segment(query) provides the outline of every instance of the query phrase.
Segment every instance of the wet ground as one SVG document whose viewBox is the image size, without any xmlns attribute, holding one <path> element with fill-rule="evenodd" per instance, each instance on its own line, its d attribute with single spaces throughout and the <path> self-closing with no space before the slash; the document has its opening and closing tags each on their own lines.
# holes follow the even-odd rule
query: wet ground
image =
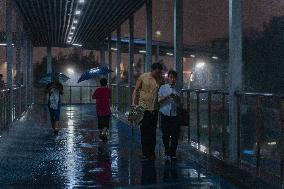
<svg viewBox="0 0 284 189">
<path fill-rule="evenodd" d="M 228 189 L 234 189 L 239 188 L 220 176 L 208 172 L 189 160 L 184 154 L 187 154 L 180 148 L 178 149 L 177 162 L 169 162 L 164 160 L 162 143 L 159 136 L 157 142 L 156 153 L 157 157 L 155 161 L 141 162 L 139 158 L 140 153 L 140 144 L 139 131 L 136 129 L 132 130 L 129 126 L 113 118 L 110 133 L 110 140 L 105 144 L 99 140 L 94 106 L 90 105 L 82 106 L 64 106 L 62 109 L 61 129 L 58 135 L 54 135 L 50 127 L 49 118 L 47 111 L 43 106 L 36 106 L 8 130 L 3 131 L 0 135 L 0 188 L 115 188 L 180 188 L 205 189 L 209 188 Z"/>
</svg>

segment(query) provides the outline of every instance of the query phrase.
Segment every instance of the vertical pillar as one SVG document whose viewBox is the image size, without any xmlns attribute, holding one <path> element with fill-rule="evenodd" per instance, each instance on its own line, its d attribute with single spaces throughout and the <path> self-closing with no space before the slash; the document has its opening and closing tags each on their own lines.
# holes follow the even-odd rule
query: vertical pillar
<svg viewBox="0 0 284 189">
<path fill-rule="evenodd" d="M 24 45 L 23 48 L 23 77 L 24 93 L 23 91 L 24 99 L 24 107 L 27 108 L 28 102 L 27 98 L 28 96 L 27 90 L 28 92 L 27 84 L 28 86 L 27 79 L 27 69 L 28 65 L 27 67 L 28 62 L 27 59 L 28 61 L 27 55 L 28 57 L 27 51 L 28 47 L 27 36 L 28 35 L 24 34 L 23 45 Z"/>
<path fill-rule="evenodd" d="M 159 42 L 157 42 L 156 47 L 156 57 L 155 55 L 156 60 L 154 61 L 159 62 L 160 59 L 159 54 Z"/>
<path fill-rule="evenodd" d="M 31 60 L 30 53 L 31 49 L 30 40 L 28 40 L 27 43 L 27 71 L 26 69 L 27 73 L 27 103 L 29 106 L 31 102 L 30 101 L 30 86 L 31 88 L 30 84 L 31 86 L 30 78 L 31 80 L 30 75 L 30 71 L 31 63 L 30 65 Z"/>
<path fill-rule="evenodd" d="M 52 73 L 52 59 L 51 52 L 51 48 L 49 45 L 47 48 L 47 73 Z"/>
<path fill-rule="evenodd" d="M 116 103 L 117 107 L 119 103 L 120 91 L 120 70 L 121 54 L 121 28 L 119 25 L 119 28 L 117 30 L 117 42 L 116 47 L 117 45 L 116 61 L 116 97 L 115 95 L 116 99 Z"/>
<path fill-rule="evenodd" d="M 111 44 L 112 46 L 111 32 L 108 37 L 108 53 L 109 65 L 108 66 L 111 71 L 112 68 L 112 55 Z M 111 79 L 112 77 L 111 72 L 108 76 L 109 87 L 110 85 L 111 87 Z"/>
<path fill-rule="evenodd" d="M 229 0 L 229 83 L 230 81 L 229 88 L 229 121 L 230 133 L 229 148 L 230 146 L 229 152 L 229 156 L 232 161 L 235 161 L 237 158 L 237 99 L 235 95 L 235 91 L 242 90 L 242 21 L 241 0 Z"/>
<path fill-rule="evenodd" d="M 134 83 L 133 82 L 133 74 L 134 70 L 133 66 L 134 62 L 134 18 L 133 14 L 129 19 L 129 57 L 128 74 L 128 106 L 129 108 L 132 102 L 132 87 Z"/>
<path fill-rule="evenodd" d="M 30 96 L 31 100 L 30 98 L 31 103 L 30 101 L 31 104 L 34 103 L 34 92 L 33 94 L 34 88 L 34 79 L 33 75 L 34 76 L 33 72 L 34 68 L 33 59 L 33 46 L 31 42 L 30 45 Z"/>
<path fill-rule="evenodd" d="M 146 63 L 144 72 L 149 72 L 151 70 L 152 58 L 152 0 L 146 0 Z"/>
<path fill-rule="evenodd" d="M 11 123 L 13 120 L 13 99 L 14 101 L 13 94 L 13 54 L 12 27 L 12 1 L 6 1 L 6 44 L 7 44 L 6 47 L 7 67 L 7 86 L 10 91 L 9 92 L 9 108 L 10 106 L 9 112 L 8 123 Z"/>
<path fill-rule="evenodd" d="M 102 45 L 100 51 L 100 64 L 101 66 L 105 66 L 105 55 L 104 44 L 100 44 Z"/>
<path fill-rule="evenodd" d="M 175 65 L 175 69 L 177 72 L 178 73 L 177 84 L 178 89 L 181 89 L 183 86 L 183 0 L 174 0 L 174 47 Z"/>
<path fill-rule="evenodd" d="M 19 88 L 17 90 L 17 96 L 16 94 L 17 101 L 15 102 L 16 106 L 16 116 L 19 116 L 21 113 L 22 112 L 21 107 L 21 100 L 22 102 L 21 93 L 21 73 L 22 75 L 21 66 L 22 68 L 21 63 L 22 65 L 21 59 L 22 39 L 21 30 L 20 32 L 17 28 L 17 38 L 15 46 L 16 46 L 16 79 L 15 83 Z"/>
</svg>

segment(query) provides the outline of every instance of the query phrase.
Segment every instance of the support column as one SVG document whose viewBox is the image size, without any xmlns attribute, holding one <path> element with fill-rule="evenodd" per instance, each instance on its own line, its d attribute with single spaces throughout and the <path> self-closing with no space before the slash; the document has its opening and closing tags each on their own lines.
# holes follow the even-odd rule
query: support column
<svg viewBox="0 0 284 189">
<path fill-rule="evenodd" d="M 29 39 L 27 42 L 27 99 L 28 107 L 31 103 L 30 97 L 31 95 L 30 91 L 31 89 L 31 83 L 30 78 L 31 80 L 30 72 L 31 62 L 30 64 L 31 60 L 31 55 L 30 57 L 31 53 L 30 55 L 31 48 L 30 41 Z"/>
<path fill-rule="evenodd" d="M 100 65 L 102 66 L 106 66 L 105 63 L 105 56 L 104 43 L 102 48 L 101 46 L 100 53 Z"/>
<path fill-rule="evenodd" d="M 21 70 L 22 64 L 21 60 L 22 38 L 22 34 L 18 29 L 17 32 L 17 38 L 15 46 L 16 46 L 16 78 L 15 83 L 17 87 L 18 87 L 16 96 L 17 100 L 15 103 L 16 109 L 16 116 L 20 116 L 21 112 L 22 112 L 21 107 L 22 96 L 21 93 L 21 76 L 22 72 Z"/>
<path fill-rule="evenodd" d="M 237 141 L 237 99 L 235 95 L 235 91 L 242 90 L 242 75 L 243 77 L 242 68 L 242 19 L 241 0 L 229 0 L 229 83 L 230 81 L 229 88 L 229 126 L 230 131 L 229 150 L 229 156 L 232 161 L 236 161 L 237 159 L 238 144 Z"/>
<path fill-rule="evenodd" d="M 117 42 L 116 47 L 117 45 L 116 61 L 116 97 L 115 95 L 116 99 L 116 104 L 118 108 L 120 93 L 120 71 L 121 55 L 121 28 L 119 25 L 119 28 L 117 30 Z"/>
<path fill-rule="evenodd" d="M 112 52 L 111 47 L 112 43 L 111 36 L 111 32 L 108 37 L 108 54 L 109 64 L 108 66 L 111 71 L 112 68 Z M 111 87 L 111 82 L 112 74 L 111 72 L 108 76 L 109 87 L 110 85 Z"/>
<path fill-rule="evenodd" d="M 52 61 L 51 48 L 49 45 L 47 48 L 47 73 L 52 73 Z"/>
<path fill-rule="evenodd" d="M 149 72 L 151 70 L 152 58 L 152 0 L 146 0 L 146 62 L 145 69 L 147 69 L 143 72 Z"/>
<path fill-rule="evenodd" d="M 34 76 L 33 72 L 34 68 L 33 59 L 33 46 L 31 42 L 30 43 L 30 99 L 31 97 L 30 102 L 31 100 L 30 104 L 33 104 L 34 102 L 34 92 L 33 94 L 34 88 L 34 81 L 33 74 Z"/>
<path fill-rule="evenodd" d="M 24 87 L 23 91 L 24 99 L 24 105 L 25 109 L 26 109 L 28 105 L 28 101 L 27 96 L 28 98 L 28 92 L 27 94 L 28 90 L 27 85 L 28 85 L 27 68 L 28 60 L 27 56 L 28 57 L 27 51 L 28 47 L 27 36 L 28 35 L 24 34 L 23 45 L 23 83 Z"/>
<path fill-rule="evenodd" d="M 177 83 L 177 87 L 178 89 L 182 89 L 183 85 L 183 0 L 174 0 L 174 46 L 175 66 L 175 70 L 176 70 L 178 74 Z"/>
<path fill-rule="evenodd" d="M 13 92 L 13 54 L 12 27 L 12 1 L 6 1 L 6 45 L 7 43 L 6 48 L 7 66 L 7 86 L 10 91 L 9 92 L 9 108 L 8 123 L 11 124 L 13 120 L 13 114 L 14 106 L 13 108 L 14 103 Z"/>
<path fill-rule="evenodd" d="M 134 17 L 132 14 L 129 19 L 129 57 L 128 74 L 128 106 L 129 108 L 132 102 L 132 87 L 134 83 L 133 78 L 134 71 L 133 67 L 134 61 Z"/>
<path fill-rule="evenodd" d="M 157 42 L 156 49 L 156 57 L 155 55 L 156 60 L 154 61 L 159 62 L 160 59 L 159 54 L 159 42 Z"/>
</svg>

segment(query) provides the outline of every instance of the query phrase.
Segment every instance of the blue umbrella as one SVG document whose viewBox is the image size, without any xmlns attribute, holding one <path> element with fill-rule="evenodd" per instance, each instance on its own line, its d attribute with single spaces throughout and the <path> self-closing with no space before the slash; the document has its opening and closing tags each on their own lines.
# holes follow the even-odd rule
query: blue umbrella
<svg viewBox="0 0 284 189">
<path fill-rule="evenodd" d="M 88 80 L 92 78 L 98 77 L 102 75 L 106 75 L 114 71 L 111 70 L 107 67 L 100 67 L 102 66 L 94 68 L 93 68 L 89 70 L 88 69 L 85 73 L 84 72 L 81 76 L 78 81 L 78 83 L 84 81 L 84 80 Z"/>
<path fill-rule="evenodd" d="M 49 73 L 44 75 L 43 75 L 39 81 L 39 83 L 46 84 L 50 83 L 54 80 L 51 78 L 53 78 L 54 74 L 53 73 Z M 59 77 L 59 81 L 61 82 L 65 82 L 70 79 L 70 78 L 62 73 L 57 74 L 54 76 L 58 76 Z"/>
</svg>

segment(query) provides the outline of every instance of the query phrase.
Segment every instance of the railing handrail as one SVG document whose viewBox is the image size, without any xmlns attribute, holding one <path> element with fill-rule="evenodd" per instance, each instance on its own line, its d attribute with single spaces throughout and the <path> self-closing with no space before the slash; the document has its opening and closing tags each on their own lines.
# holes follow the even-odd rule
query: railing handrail
<svg viewBox="0 0 284 189">
<path fill-rule="evenodd" d="M 254 96 L 267 97 L 271 97 L 284 98 L 284 94 L 276 93 L 271 93 L 255 92 L 248 92 L 240 91 L 236 91 L 235 94 L 239 96 L 239 95 L 246 96 Z"/>
<path fill-rule="evenodd" d="M 220 90 L 216 89 L 218 90 L 208 89 L 181 89 L 182 92 L 194 92 L 201 93 L 205 93 L 209 92 L 213 94 L 229 94 L 228 92 L 223 90 Z"/>
<path fill-rule="evenodd" d="M 86 86 L 84 85 L 85 86 L 80 86 L 72 85 L 74 86 L 68 85 L 63 85 L 63 87 L 100 87 L 100 85 L 94 85 Z"/>
<path fill-rule="evenodd" d="M 278 93 L 273 93 L 257 92 L 251 92 L 241 91 L 237 91 L 236 90 L 235 95 L 240 96 L 256 96 L 267 97 L 271 97 L 284 98 L 284 94 Z M 203 93 L 207 93 L 209 92 L 213 94 L 224 94 L 228 95 L 229 93 L 228 91 L 222 90 L 205 89 L 181 89 L 182 92 L 192 92 Z"/>
</svg>

